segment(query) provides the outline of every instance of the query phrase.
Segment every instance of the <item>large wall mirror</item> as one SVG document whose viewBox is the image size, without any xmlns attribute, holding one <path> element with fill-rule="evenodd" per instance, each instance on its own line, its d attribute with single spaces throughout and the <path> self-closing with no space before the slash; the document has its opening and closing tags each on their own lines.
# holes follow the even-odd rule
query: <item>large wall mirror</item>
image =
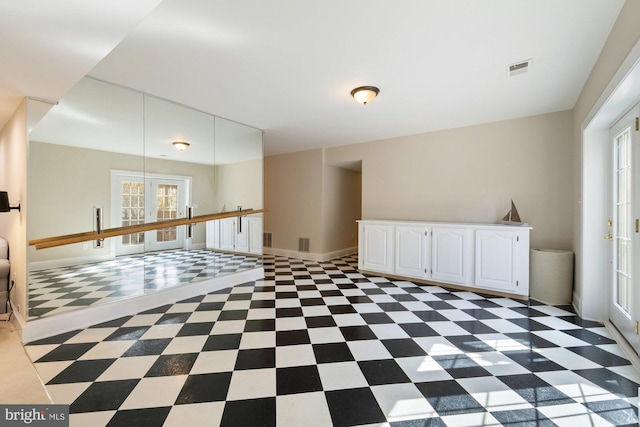
<svg viewBox="0 0 640 427">
<path fill-rule="evenodd" d="M 29 248 L 29 320 L 132 297 L 262 266 L 262 215 L 250 211 L 263 209 L 263 158 L 262 131 L 159 98 L 90 78 L 85 78 L 38 122 L 30 132 L 28 178 L 28 240 L 93 231 L 98 227 L 109 229 L 240 210 L 243 215 L 192 224 L 167 227 L 43 249 Z"/>
</svg>

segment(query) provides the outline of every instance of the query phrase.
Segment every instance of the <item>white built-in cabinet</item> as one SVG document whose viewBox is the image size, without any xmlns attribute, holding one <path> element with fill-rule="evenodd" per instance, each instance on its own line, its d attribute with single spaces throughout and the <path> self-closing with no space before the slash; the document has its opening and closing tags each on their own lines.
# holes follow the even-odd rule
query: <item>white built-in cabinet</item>
<svg viewBox="0 0 640 427">
<path fill-rule="evenodd" d="M 210 249 L 215 249 L 225 251 L 259 254 L 262 254 L 263 236 L 262 217 L 244 216 L 246 217 L 223 218 L 206 222 L 206 247 Z"/>
<path fill-rule="evenodd" d="M 529 235 L 532 227 L 489 224 L 435 223 L 399 221 L 382 221 L 364 220 L 359 222 L 359 268 L 365 271 L 418 279 L 527 296 L 529 292 Z"/>
</svg>

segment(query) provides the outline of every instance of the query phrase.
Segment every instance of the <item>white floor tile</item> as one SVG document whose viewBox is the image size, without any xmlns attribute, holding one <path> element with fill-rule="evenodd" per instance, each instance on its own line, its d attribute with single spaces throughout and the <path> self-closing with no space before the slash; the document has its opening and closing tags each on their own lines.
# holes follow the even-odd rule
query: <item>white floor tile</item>
<svg viewBox="0 0 640 427">
<path fill-rule="evenodd" d="M 525 409 L 529 409 L 533 406 L 529 403 L 518 394 L 497 378 L 491 376 L 487 377 L 482 377 L 459 379 L 456 381 L 463 386 L 475 400 L 488 410 L 492 412 Z"/>
<path fill-rule="evenodd" d="M 252 349 L 274 347 L 276 346 L 276 331 L 262 331 L 260 332 L 246 332 L 242 334 L 240 345 L 239 349 Z"/>
<path fill-rule="evenodd" d="M 227 400 L 240 400 L 267 397 L 275 395 L 276 391 L 276 369 L 253 369 L 251 370 L 242 370 L 233 372 L 227 397 Z"/>
<path fill-rule="evenodd" d="M 88 351 L 78 358 L 78 360 L 109 359 L 114 358 L 118 358 L 128 350 L 136 341 L 130 340 L 125 340 L 121 341 L 104 341 L 98 343 Z"/>
<path fill-rule="evenodd" d="M 439 381 L 443 381 L 452 379 L 451 375 L 438 363 L 430 356 L 418 356 L 414 357 L 398 358 L 394 360 L 401 368 L 413 383 L 417 383 Z"/>
<path fill-rule="evenodd" d="M 225 402 L 212 402 L 208 403 L 201 403 L 177 405 L 172 407 L 167 418 L 162 427 L 184 427 L 188 426 L 192 427 L 203 426 L 216 426 L 220 424 L 224 409 Z"/>
<path fill-rule="evenodd" d="M 232 372 L 234 368 L 239 350 L 219 350 L 217 351 L 204 351 L 199 354 L 190 372 L 191 375 L 222 372 Z"/>
<path fill-rule="evenodd" d="M 324 328 L 314 328 L 308 329 L 308 333 L 310 340 L 311 344 L 316 344 L 338 342 L 343 342 L 344 338 L 339 328 L 337 327 L 328 327 Z"/>
<path fill-rule="evenodd" d="M 598 415 L 590 411 L 584 406 L 578 403 L 573 404 L 547 406 L 539 408 L 538 410 L 560 427 L 590 426 L 589 427 L 611 426 L 611 424 Z"/>
<path fill-rule="evenodd" d="M 134 357 L 127 357 L 118 359 L 104 372 L 98 377 L 97 381 L 108 381 L 137 378 L 142 378 L 158 358 L 158 356 L 136 356 Z"/>
<path fill-rule="evenodd" d="M 302 426 L 309 427 L 324 427 L 332 425 L 332 421 L 326 400 L 323 392 L 308 393 L 279 396 L 276 399 L 276 409 L 277 413 L 276 422 L 278 427 L 298 427 Z"/>
<path fill-rule="evenodd" d="M 341 362 L 337 363 L 327 363 L 318 365 L 318 369 L 323 387 L 325 391 L 364 387 L 368 386 L 367 382 L 356 362 Z"/>
<path fill-rule="evenodd" d="M 356 361 L 391 359 L 392 355 L 388 351 L 384 345 L 378 340 L 359 340 L 355 341 L 349 341 L 347 344 L 353 356 Z"/>
<path fill-rule="evenodd" d="M 309 344 L 304 344 L 302 345 L 293 345 L 276 347 L 276 367 L 278 368 L 298 366 L 304 366 L 315 365 L 316 361 L 312 346 Z"/>
<path fill-rule="evenodd" d="M 202 335 L 195 336 L 190 336 L 178 337 L 174 338 L 162 352 L 163 355 L 175 354 L 196 353 L 200 352 L 204 346 L 204 345 L 207 340 L 208 336 Z"/>
<path fill-rule="evenodd" d="M 414 384 L 409 383 L 407 384 L 395 384 L 375 386 L 370 387 L 380 407 L 385 416 L 390 423 L 400 421 L 418 419 L 430 418 L 437 415 L 434 409 L 424 397 Z"/>
</svg>

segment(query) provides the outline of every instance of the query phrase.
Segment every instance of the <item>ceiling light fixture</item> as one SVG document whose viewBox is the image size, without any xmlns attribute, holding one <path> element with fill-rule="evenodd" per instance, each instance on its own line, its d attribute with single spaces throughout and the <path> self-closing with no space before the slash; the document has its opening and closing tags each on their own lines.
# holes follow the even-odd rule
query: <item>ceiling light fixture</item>
<svg viewBox="0 0 640 427">
<path fill-rule="evenodd" d="M 190 145 L 189 143 L 182 141 L 175 141 L 171 143 L 177 150 L 181 151 L 185 151 Z"/>
<path fill-rule="evenodd" d="M 352 90 L 351 94 L 355 100 L 365 105 L 372 100 L 378 95 L 380 91 L 377 87 L 371 86 L 361 86 L 363 87 L 358 87 Z"/>
</svg>

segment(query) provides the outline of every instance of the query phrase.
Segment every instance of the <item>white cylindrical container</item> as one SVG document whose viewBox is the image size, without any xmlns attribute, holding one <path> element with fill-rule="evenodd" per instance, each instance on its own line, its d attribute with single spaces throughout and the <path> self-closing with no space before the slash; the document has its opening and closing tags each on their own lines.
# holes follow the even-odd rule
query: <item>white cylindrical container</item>
<svg viewBox="0 0 640 427">
<path fill-rule="evenodd" d="M 571 303 L 572 297 L 574 264 L 572 251 L 549 249 L 531 249 L 530 256 L 530 297 L 534 299 L 548 304 L 557 305 L 567 304 Z"/>
</svg>

